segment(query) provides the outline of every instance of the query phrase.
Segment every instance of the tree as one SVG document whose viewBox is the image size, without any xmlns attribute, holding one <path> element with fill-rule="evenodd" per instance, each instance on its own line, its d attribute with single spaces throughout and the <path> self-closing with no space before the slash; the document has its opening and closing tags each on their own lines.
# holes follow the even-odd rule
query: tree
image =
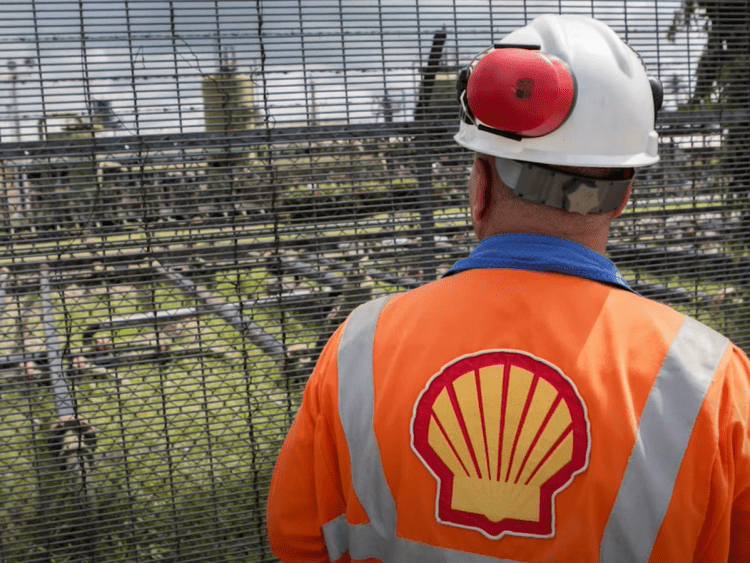
<svg viewBox="0 0 750 563">
<path fill-rule="evenodd" d="M 750 0 L 683 0 L 683 4 L 675 13 L 673 23 L 668 32 L 668 39 L 674 41 L 678 32 L 690 30 L 695 25 L 702 28 L 707 36 L 706 44 L 698 62 L 695 73 L 695 86 L 687 101 L 680 106 L 681 111 L 707 110 L 715 112 L 724 133 L 722 151 L 720 156 L 722 169 L 729 177 L 729 189 L 743 209 L 743 226 L 750 226 L 750 217 L 747 206 L 750 189 L 750 87 Z"/>
</svg>

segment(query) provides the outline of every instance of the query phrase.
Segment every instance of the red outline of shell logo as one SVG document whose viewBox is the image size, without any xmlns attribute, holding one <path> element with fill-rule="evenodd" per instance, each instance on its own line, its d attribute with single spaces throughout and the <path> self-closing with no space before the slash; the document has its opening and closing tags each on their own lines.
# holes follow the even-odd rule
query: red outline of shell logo
<svg viewBox="0 0 750 563">
<path fill-rule="evenodd" d="M 436 517 L 439 522 L 479 531 L 491 539 L 497 539 L 506 534 L 537 537 L 554 536 L 554 497 L 571 483 L 574 477 L 588 466 L 590 434 L 586 408 L 573 383 L 556 366 L 523 352 L 498 349 L 460 358 L 446 366 L 430 380 L 415 404 L 411 427 L 412 448 L 437 481 Z"/>
</svg>

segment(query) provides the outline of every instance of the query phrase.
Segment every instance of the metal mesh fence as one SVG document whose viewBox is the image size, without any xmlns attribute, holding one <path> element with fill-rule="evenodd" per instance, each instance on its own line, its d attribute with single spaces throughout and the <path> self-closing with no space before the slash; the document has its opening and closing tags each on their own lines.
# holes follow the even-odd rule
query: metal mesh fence
<svg viewBox="0 0 750 563">
<path fill-rule="evenodd" d="M 100 0 L 6 0 L 0 7 L 0 59 L 6 61 L 0 95 L 0 236 L 4 251 L 0 259 L 0 563 L 35 562 L 275 561 L 265 542 L 265 496 L 277 450 L 296 411 L 304 384 L 325 341 L 356 304 L 382 293 L 406 290 L 435 278 L 473 247 L 464 194 L 470 155 L 451 140 L 458 121 L 454 87 L 456 70 L 477 52 L 542 12 L 582 13 L 603 19 L 636 49 L 666 86 L 665 106 L 659 117 L 661 163 L 640 174 L 630 206 L 614 226 L 609 253 L 636 290 L 711 324 L 745 348 L 750 345 L 747 286 L 750 98 L 748 2 L 602 1 L 314 0 Z"/>
</svg>

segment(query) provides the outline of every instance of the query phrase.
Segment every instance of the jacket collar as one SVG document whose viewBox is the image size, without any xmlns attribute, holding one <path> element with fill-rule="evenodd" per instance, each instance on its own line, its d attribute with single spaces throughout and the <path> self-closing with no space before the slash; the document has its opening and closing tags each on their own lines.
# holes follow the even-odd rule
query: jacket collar
<svg viewBox="0 0 750 563">
<path fill-rule="evenodd" d="M 489 237 L 480 242 L 470 256 L 455 263 L 445 275 L 451 275 L 468 269 L 516 269 L 559 273 L 581 277 L 610 284 L 631 291 L 632 290 L 615 265 L 607 258 L 584 246 L 569 240 L 544 235 L 528 234 L 504 234 Z"/>
</svg>

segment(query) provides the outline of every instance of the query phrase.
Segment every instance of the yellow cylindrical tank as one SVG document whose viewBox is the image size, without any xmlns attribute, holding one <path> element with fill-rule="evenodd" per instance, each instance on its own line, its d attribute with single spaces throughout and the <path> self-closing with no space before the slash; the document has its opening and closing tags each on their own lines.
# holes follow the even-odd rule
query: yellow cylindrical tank
<svg viewBox="0 0 750 563">
<path fill-rule="evenodd" d="M 249 76 L 231 72 L 220 72 L 216 74 L 204 76 L 202 83 L 202 89 L 204 108 L 205 129 L 210 132 L 236 130 L 247 130 L 254 126 L 257 116 L 257 112 L 254 104 L 253 83 Z"/>
</svg>

